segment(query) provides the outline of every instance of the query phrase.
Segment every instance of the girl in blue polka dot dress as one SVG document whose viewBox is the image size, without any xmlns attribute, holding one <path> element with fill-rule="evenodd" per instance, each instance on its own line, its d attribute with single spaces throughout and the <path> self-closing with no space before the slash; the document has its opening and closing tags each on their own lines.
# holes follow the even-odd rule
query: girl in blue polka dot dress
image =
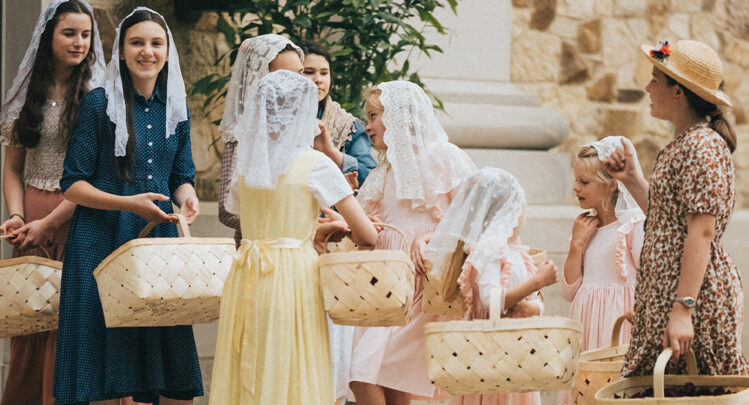
<svg viewBox="0 0 749 405">
<path fill-rule="evenodd" d="M 193 187 L 194 167 L 191 153 L 189 117 L 177 53 L 170 31 L 160 15 L 146 8 L 138 8 L 120 23 L 104 87 L 91 90 L 81 105 L 79 121 L 72 134 L 65 159 L 61 186 L 66 198 L 78 204 L 71 222 L 63 265 L 54 393 L 59 404 L 117 404 L 117 398 L 131 396 L 138 402 L 157 402 L 163 405 L 192 404 L 192 398 L 204 394 L 193 332 L 191 326 L 125 328 L 106 328 L 96 283 L 92 274 L 99 263 L 119 246 L 136 237 L 149 221 L 163 222 L 149 235 L 155 237 L 176 237 L 178 229 L 170 223 L 173 201 L 190 223 L 198 216 L 198 201 Z"/>
</svg>

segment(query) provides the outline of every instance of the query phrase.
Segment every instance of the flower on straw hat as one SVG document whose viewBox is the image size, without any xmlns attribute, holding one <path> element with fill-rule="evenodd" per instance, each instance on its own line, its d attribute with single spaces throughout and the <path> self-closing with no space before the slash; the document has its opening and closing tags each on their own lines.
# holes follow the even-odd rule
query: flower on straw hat
<svg viewBox="0 0 749 405">
<path fill-rule="evenodd" d="M 723 70 L 723 65 L 715 51 L 709 46 L 699 41 L 687 40 L 680 40 L 673 44 L 666 41 L 660 42 L 656 48 L 646 45 L 641 45 L 641 52 L 660 70 L 686 88 L 705 100 L 714 104 L 731 107 L 732 105 L 729 97 L 719 89 L 722 82 Z"/>
</svg>

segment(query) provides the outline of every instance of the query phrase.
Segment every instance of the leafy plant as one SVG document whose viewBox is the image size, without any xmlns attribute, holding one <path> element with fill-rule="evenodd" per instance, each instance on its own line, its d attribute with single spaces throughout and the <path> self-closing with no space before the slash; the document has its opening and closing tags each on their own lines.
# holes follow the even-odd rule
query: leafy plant
<svg viewBox="0 0 749 405">
<path fill-rule="evenodd" d="M 449 6 L 455 14 L 458 0 L 287 0 L 283 2 L 272 0 L 233 0 L 229 13 L 220 13 L 217 26 L 231 49 L 215 63 L 220 64 L 228 57 L 233 66 L 240 43 L 247 38 L 269 33 L 276 33 L 287 36 L 293 41 L 308 39 L 314 40 L 327 47 L 332 56 L 333 85 L 330 96 L 353 114 L 361 116 L 362 94 L 365 88 L 383 81 L 405 79 L 423 85 L 417 72 L 411 70 L 409 59 L 416 51 L 431 56 L 431 52 L 443 52 L 438 45 L 428 43 L 424 33 L 432 30 L 444 35 L 447 29 L 434 17 L 435 10 Z M 196 82 L 191 93 L 207 95 L 204 107 L 209 112 L 221 104 L 226 95 L 229 75 L 212 74 Z M 436 107 L 442 109 L 442 101 L 435 99 Z M 422 23 L 417 28 L 414 23 Z"/>
</svg>

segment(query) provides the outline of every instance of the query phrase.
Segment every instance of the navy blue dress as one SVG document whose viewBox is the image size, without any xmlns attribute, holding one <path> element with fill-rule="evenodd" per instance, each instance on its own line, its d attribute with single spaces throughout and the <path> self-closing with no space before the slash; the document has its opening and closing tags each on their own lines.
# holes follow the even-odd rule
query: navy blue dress
<svg viewBox="0 0 749 405">
<path fill-rule="evenodd" d="M 132 396 L 138 402 L 155 402 L 158 395 L 184 400 L 203 395 L 202 382 L 192 326 L 127 328 L 106 328 L 93 271 L 102 260 L 124 243 L 135 238 L 147 224 L 146 220 L 130 212 L 99 210 L 78 205 L 72 218 L 66 245 L 61 287 L 59 323 L 54 382 L 54 395 L 59 404 L 74 404 Z M 134 183 L 119 180 L 114 171 L 114 135 L 106 112 L 107 102 L 103 88 L 97 88 L 89 93 L 80 107 L 79 121 L 71 136 L 64 164 L 64 173 L 60 183 L 63 192 L 78 180 L 85 180 L 101 191 L 126 196 L 149 192 L 160 193 L 171 197 L 180 185 L 193 182 L 195 171 L 191 153 L 189 120 L 179 124 L 174 134 L 165 139 L 166 98 L 157 85 L 152 97 L 148 100 L 136 94 L 133 109 L 136 137 L 135 163 L 131 172 Z M 175 224 L 159 224 L 149 236 L 154 237 L 178 237 Z M 158 206 L 166 213 L 172 213 L 172 201 L 157 201 Z"/>
</svg>

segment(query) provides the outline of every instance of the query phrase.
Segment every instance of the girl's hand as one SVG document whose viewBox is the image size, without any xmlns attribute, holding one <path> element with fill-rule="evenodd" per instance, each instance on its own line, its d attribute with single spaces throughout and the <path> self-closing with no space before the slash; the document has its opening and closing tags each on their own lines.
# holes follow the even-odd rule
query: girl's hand
<svg viewBox="0 0 749 405">
<path fill-rule="evenodd" d="M 508 310 L 507 316 L 511 318 L 525 318 L 533 316 L 540 315 L 540 309 L 538 305 L 526 299 L 521 299 L 518 303 Z"/>
<path fill-rule="evenodd" d="M 333 219 L 322 222 L 318 220 L 318 225 L 313 243 L 316 251 L 321 254 L 326 252 L 326 246 L 325 239 L 329 234 L 333 233 L 333 235 L 328 242 L 339 242 L 347 234 L 351 232 L 346 222 L 342 220 L 337 220 Z"/>
<path fill-rule="evenodd" d="M 171 222 L 172 218 L 158 207 L 153 201 L 169 201 L 169 197 L 158 193 L 143 193 L 127 197 L 128 203 L 128 209 L 126 210 L 140 216 L 150 222 L 162 223 L 165 222 Z"/>
<path fill-rule="evenodd" d="M 427 243 L 431 240 L 432 232 L 420 235 L 414 239 L 411 248 L 411 257 L 414 264 L 417 275 L 422 276 L 426 274 L 426 267 L 424 261 L 424 250 Z"/>
<path fill-rule="evenodd" d="M 688 352 L 694 340 L 694 332 L 691 315 L 691 310 L 679 303 L 675 303 L 671 312 L 664 335 L 663 342 L 663 348 L 671 347 L 673 351 L 672 359 L 676 360 L 682 355 Z"/>
<path fill-rule="evenodd" d="M 634 178 L 639 175 L 636 162 L 635 163 L 634 149 L 631 143 L 625 139 L 621 140 L 622 147 L 617 149 L 607 158 L 602 161 L 604 167 L 613 178 L 624 183 L 626 183 L 628 179 Z"/>
<path fill-rule="evenodd" d="M 551 260 L 547 259 L 537 267 L 537 271 L 533 278 L 537 281 L 538 285 L 538 289 L 554 284 L 558 282 L 558 271 L 556 266 Z"/>
<path fill-rule="evenodd" d="M 11 233 L 25 225 L 25 223 L 22 219 L 17 216 L 13 216 L 4 222 L 0 226 L 0 234 L 5 235 Z M 9 242 L 15 244 L 20 242 L 17 237 L 9 239 Z"/>
<path fill-rule="evenodd" d="M 591 238 L 596 231 L 599 223 L 598 217 L 590 216 L 586 211 L 577 217 L 573 224 L 572 237 L 571 243 L 576 245 L 580 250 L 584 250 L 587 246 Z"/>
<path fill-rule="evenodd" d="M 314 140 L 313 147 L 316 150 L 326 154 L 327 155 L 335 149 L 326 127 L 321 120 L 318 120 L 318 126 L 320 130 L 320 134 L 317 135 Z"/>
<path fill-rule="evenodd" d="M 180 214 L 184 216 L 188 225 L 192 225 L 192 224 L 199 214 L 199 202 L 197 196 L 190 196 L 183 202 L 180 208 Z"/>
<path fill-rule="evenodd" d="M 19 249 L 24 250 L 37 247 L 41 245 L 49 245 L 53 239 L 55 228 L 49 225 L 49 223 L 43 219 L 32 221 L 13 232 L 13 233 L 18 241 L 20 235 L 25 235 L 19 239 L 23 241 L 18 246 Z"/>
<path fill-rule="evenodd" d="M 358 180 L 358 173 L 357 171 L 353 171 L 351 172 L 343 174 L 351 188 L 354 192 L 358 192 L 359 185 Z"/>
</svg>

